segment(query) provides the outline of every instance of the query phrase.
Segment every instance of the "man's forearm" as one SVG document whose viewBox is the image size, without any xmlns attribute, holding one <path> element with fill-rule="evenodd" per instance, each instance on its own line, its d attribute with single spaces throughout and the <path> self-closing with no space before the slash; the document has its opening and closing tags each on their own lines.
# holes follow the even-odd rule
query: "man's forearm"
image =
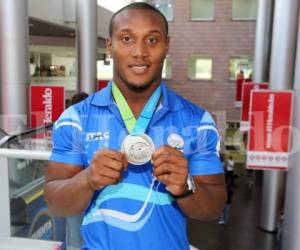
<svg viewBox="0 0 300 250">
<path fill-rule="evenodd" d="M 224 206 L 227 197 L 226 192 L 225 184 L 222 180 L 215 183 L 207 182 L 209 183 L 197 181 L 196 186 L 196 192 L 192 195 L 185 198 L 179 199 L 177 200 L 178 204 L 185 214 L 189 217 L 194 219 L 205 220 L 210 220 L 214 219 L 219 216 Z"/>
<path fill-rule="evenodd" d="M 48 181 L 45 186 L 45 198 L 47 202 L 50 212 L 56 216 L 66 217 L 67 216 L 72 216 L 80 213 L 85 210 L 89 203 L 93 195 L 94 191 L 90 188 L 86 178 L 86 171 L 84 170 L 79 173 L 71 178 L 65 179 Z"/>
</svg>

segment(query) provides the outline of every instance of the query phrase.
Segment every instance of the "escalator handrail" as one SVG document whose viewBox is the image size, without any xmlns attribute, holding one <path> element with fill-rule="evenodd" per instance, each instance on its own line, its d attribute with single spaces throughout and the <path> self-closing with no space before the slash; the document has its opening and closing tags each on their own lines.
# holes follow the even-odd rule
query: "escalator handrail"
<svg viewBox="0 0 300 250">
<path fill-rule="evenodd" d="M 21 137 L 22 138 L 31 136 L 40 132 L 42 132 L 49 129 L 53 127 L 53 123 L 50 123 L 43 126 L 40 126 L 35 128 L 31 128 L 21 132 L 21 133 L 9 135 L 8 134 L 1 139 L 0 142 L 0 148 L 7 148 L 9 144 L 13 142 L 15 140 L 17 140 Z"/>
</svg>

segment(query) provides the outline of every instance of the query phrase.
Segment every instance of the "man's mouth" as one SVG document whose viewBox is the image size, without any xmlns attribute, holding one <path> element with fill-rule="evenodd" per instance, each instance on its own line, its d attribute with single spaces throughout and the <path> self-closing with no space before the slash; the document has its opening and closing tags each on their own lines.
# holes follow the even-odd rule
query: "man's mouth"
<svg viewBox="0 0 300 250">
<path fill-rule="evenodd" d="M 147 72 L 150 66 L 149 64 L 133 64 L 129 65 L 129 68 L 136 74 L 143 74 Z"/>
</svg>

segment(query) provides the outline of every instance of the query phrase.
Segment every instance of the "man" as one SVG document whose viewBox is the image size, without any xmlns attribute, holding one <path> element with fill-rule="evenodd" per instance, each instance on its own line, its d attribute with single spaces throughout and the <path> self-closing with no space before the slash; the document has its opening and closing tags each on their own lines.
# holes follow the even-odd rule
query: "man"
<svg viewBox="0 0 300 250">
<path fill-rule="evenodd" d="M 152 6 L 145 3 L 132 3 L 113 15 L 110 26 L 110 36 L 107 42 L 107 49 L 114 61 L 113 80 L 105 89 L 90 96 L 82 102 L 67 109 L 55 124 L 53 134 L 54 146 L 46 176 L 45 195 L 50 211 L 57 216 L 70 216 L 85 212 L 81 230 L 84 243 L 82 249 L 139 250 L 181 250 L 188 249 L 188 242 L 186 234 L 186 216 L 204 220 L 216 218 L 222 210 L 226 197 L 223 172 L 218 155 L 218 134 L 211 116 L 204 110 L 171 92 L 162 81 L 161 76 L 164 58 L 167 54 L 169 45 L 168 24 L 164 16 Z"/>
</svg>

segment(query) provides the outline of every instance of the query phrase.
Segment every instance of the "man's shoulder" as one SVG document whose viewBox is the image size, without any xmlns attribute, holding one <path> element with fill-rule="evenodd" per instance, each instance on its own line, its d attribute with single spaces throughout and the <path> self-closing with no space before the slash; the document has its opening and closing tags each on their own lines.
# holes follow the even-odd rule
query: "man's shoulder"
<svg viewBox="0 0 300 250">
<path fill-rule="evenodd" d="M 78 122 L 76 123 L 81 124 L 84 118 L 85 117 L 91 112 L 91 108 L 95 105 L 93 105 L 93 101 L 98 92 L 95 92 L 97 93 L 92 94 L 85 99 L 77 103 L 70 106 L 66 109 L 65 109 L 56 122 L 56 124 L 67 121 Z"/>
<path fill-rule="evenodd" d="M 94 96 L 97 92 L 95 93 L 90 95 L 85 99 L 75 104 L 74 103 L 71 107 L 70 105 L 70 108 L 74 107 L 72 108 L 78 112 L 81 112 L 86 110 L 86 109 L 90 108 L 90 107 L 92 103 L 92 99 L 93 101 Z"/>
<path fill-rule="evenodd" d="M 181 113 L 179 114 L 183 114 L 183 113 L 190 116 L 202 117 L 209 114 L 207 110 L 200 106 L 196 104 L 182 96 L 172 90 L 169 90 L 168 94 L 169 96 L 169 100 L 171 100 L 171 102 L 175 103 L 176 107 L 180 107 L 175 110 L 179 112 Z"/>
<path fill-rule="evenodd" d="M 99 91 L 98 91 L 90 95 L 85 99 L 80 102 L 73 105 L 71 107 L 79 113 L 84 113 L 86 114 L 90 109 L 94 107 L 101 108 L 101 105 L 98 105 L 98 99 L 101 99 L 102 91 L 103 90 Z"/>
</svg>

